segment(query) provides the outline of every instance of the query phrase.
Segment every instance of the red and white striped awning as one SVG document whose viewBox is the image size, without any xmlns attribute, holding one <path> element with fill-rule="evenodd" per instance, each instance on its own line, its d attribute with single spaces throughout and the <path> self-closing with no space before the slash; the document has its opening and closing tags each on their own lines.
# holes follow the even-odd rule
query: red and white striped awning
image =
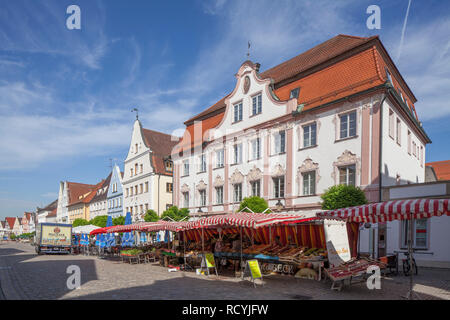
<svg viewBox="0 0 450 320">
<path fill-rule="evenodd" d="M 435 216 L 447 215 L 450 216 L 450 199 L 410 199 L 406 200 L 396 200 L 370 204 L 327 211 L 316 213 L 319 218 L 340 219 L 350 222 L 368 222 L 372 223 L 385 222 L 395 220 L 408 220 L 411 218 L 416 219 L 429 218 Z"/>
<path fill-rule="evenodd" d="M 254 229 L 270 225 L 307 222 L 318 219 L 317 217 L 303 214 L 297 214 L 255 213 L 240 212 L 240 213 L 231 214 L 214 216 L 189 222 L 184 228 L 185 229 L 205 228 L 221 226 L 228 227 L 241 227 L 254 228 Z"/>
<path fill-rule="evenodd" d="M 175 232 L 179 231 L 185 227 L 188 223 L 188 222 L 183 221 L 179 222 L 175 221 L 166 221 L 162 220 L 147 226 L 143 226 L 140 230 L 148 232 L 160 231 L 164 231 L 166 230 Z"/>
<path fill-rule="evenodd" d="M 120 225 L 112 227 L 107 231 L 108 233 L 117 232 L 128 232 L 138 230 L 142 230 L 151 225 L 156 223 L 158 222 L 140 222 L 142 223 L 138 223 L 127 225 Z"/>
</svg>

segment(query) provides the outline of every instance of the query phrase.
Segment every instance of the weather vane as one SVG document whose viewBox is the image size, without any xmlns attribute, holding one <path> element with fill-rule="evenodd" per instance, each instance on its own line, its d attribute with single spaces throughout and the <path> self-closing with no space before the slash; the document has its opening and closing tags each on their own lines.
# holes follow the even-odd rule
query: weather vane
<svg viewBox="0 0 450 320">
<path fill-rule="evenodd" d="M 138 120 L 138 109 L 136 108 L 134 108 L 130 111 L 132 112 L 136 112 L 136 120 Z"/>
<path fill-rule="evenodd" d="M 250 54 L 250 50 L 251 44 L 249 40 L 248 43 L 248 49 L 247 56 L 249 60 Z"/>
</svg>

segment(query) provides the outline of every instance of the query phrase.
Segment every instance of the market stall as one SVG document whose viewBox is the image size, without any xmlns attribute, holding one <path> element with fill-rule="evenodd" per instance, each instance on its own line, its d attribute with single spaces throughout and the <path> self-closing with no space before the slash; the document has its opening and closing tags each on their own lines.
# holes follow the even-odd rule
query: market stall
<svg viewBox="0 0 450 320">
<path fill-rule="evenodd" d="M 340 220 L 352 223 L 372 223 L 387 222 L 395 220 L 410 220 L 409 229 L 408 252 L 410 261 L 410 265 L 413 265 L 412 246 L 412 222 L 416 219 L 430 218 L 436 216 L 440 216 L 445 215 L 450 216 L 450 199 L 409 199 L 405 200 L 397 200 L 370 204 L 359 206 L 340 209 L 321 212 L 316 215 L 324 219 L 333 219 Z M 344 270 L 334 270 L 332 269 L 327 271 L 332 278 L 342 281 L 353 276 L 356 272 L 344 264 L 343 266 Z M 413 272 L 410 272 L 410 289 L 407 295 L 408 299 L 412 299 L 413 291 Z"/>
</svg>

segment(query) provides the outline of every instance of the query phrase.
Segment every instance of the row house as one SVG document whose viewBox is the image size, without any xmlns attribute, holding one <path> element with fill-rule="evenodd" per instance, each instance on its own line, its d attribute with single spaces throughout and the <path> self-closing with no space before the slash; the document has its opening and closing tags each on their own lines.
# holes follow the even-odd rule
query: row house
<svg viewBox="0 0 450 320">
<path fill-rule="evenodd" d="M 69 205 L 79 200 L 80 196 L 84 195 L 89 193 L 97 187 L 94 185 L 77 183 L 73 182 L 63 181 L 60 184 L 57 205 L 57 217 L 56 219 L 58 223 L 70 223 L 73 221 L 69 216 L 69 211 L 68 209 Z M 79 217 L 83 217 L 86 215 L 81 212 L 84 210 L 78 210 L 79 208 L 74 212 L 74 208 L 72 208 L 72 213 Z"/>
<path fill-rule="evenodd" d="M 8 236 L 9 232 L 9 231 L 6 227 L 6 222 L 4 221 L 0 221 L 0 240 L 4 238 L 6 236 Z"/>
<path fill-rule="evenodd" d="M 100 188 L 97 189 L 95 194 L 89 204 L 89 214 L 91 220 L 97 216 L 103 216 L 108 214 L 107 197 L 108 192 L 109 190 L 111 178 L 111 172 L 104 181 Z"/>
<path fill-rule="evenodd" d="M 36 207 L 36 213 L 37 223 L 56 222 L 56 214 L 58 206 L 58 201 L 56 198 L 56 200 L 49 204 L 43 208 Z"/>
<path fill-rule="evenodd" d="M 209 108 L 185 122 L 186 129 L 182 139 L 172 152 L 174 164 L 174 205 L 190 209 L 191 214 L 222 214 L 236 211 L 242 198 L 255 195 L 265 198 L 272 209 L 283 207 L 285 211 L 316 211 L 321 208 L 320 197 L 328 187 L 338 184 L 356 185 L 364 190 L 369 201 L 380 201 L 382 188 L 391 185 L 424 181 L 425 146 L 431 142 L 418 120 L 414 105 L 416 98 L 412 92 L 377 36 L 367 38 L 343 35 L 339 35 L 307 51 L 264 72 L 260 72 L 260 64 L 245 61 L 236 72 L 236 84 L 231 92 Z"/>
<path fill-rule="evenodd" d="M 151 209 L 155 211 L 160 215 L 168 208 L 172 205 L 173 171 L 173 167 L 171 157 L 171 152 L 173 148 L 178 142 L 178 138 L 172 136 L 167 134 L 143 128 L 139 120 L 135 120 L 129 150 L 124 163 L 124 172 L 122 181 L 123 191 L 123 204 L 124 212 L 130 212 L 132 217 L 133 221 L 142 221 L 147 210 Z"/>
<path fill-rule="evenodd" d="M 123 173 L 117 165 L 114 165 L 113 170 L 112 168 L 110 183 L 109 188 L 107 194 L 107 214 L 114 218 L 125 215 L 123 207 L 123 189 L 122 185 Z"/>
<path fill-rule="evenodd" d="M 23 218 L 22 219 L 23 233 L 31 233 L 35 231 L 35 214 L 32 212 L 24 212 Z"/>
<path fill-rule="evenodd" d="M 92 200 L 103 185 L 105 180 L 103 180 L 92 188 L 88 188 L 85 192 L 80 194 L 77 198 L 73 197 L 69 203 L 67 207 L 69 219 L 68 223 L 72 224 L 76 219 L 81 219 L 88 220 L 92 219 L 90 211 L 90 204 Z"/>
</svg>

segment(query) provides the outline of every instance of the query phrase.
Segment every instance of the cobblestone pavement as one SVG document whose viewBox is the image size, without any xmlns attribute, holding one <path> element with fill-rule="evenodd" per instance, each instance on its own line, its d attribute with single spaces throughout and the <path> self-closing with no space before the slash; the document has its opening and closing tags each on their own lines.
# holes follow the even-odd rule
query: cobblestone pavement
<svg viewBox="0 0 450 320">
<path fill-rule="evenodd" d="M 339 299 L 402 299 L 408 291 L 409 278 L 401 275 L 383 278 L 381 290 L 369 290 L 364 283 L 352 285 L 339 292 L 330 289 L 331 285 L 329 281 L 317 281 L 302 279 L 296 279 L 291 276 L 270 276 L 265 278 L 263 286 L 259 285 L 255 290 L 252 283 L 232 277 L 218 276 L 203 276 L 190 272 L 170 272 L 156 264 L 130 264 L 81 255 L 36 255 L 31 244 L 7 242 L 0 244 L 0 299 L 190 299 L 244 300 L 249 299 L 263 300 L 268 299 L 272 300 Z M 415 279 L 414 291 L 423 299 L 443 299 L 450 300 L 450 269 L 441 269 L 419 268 L 419 274 Z M 81 270 L 81 289 L 69 290 L 66 283 L 69 276 L 66 272 L 69 265 L 78 265 Z"/>
</svg>

